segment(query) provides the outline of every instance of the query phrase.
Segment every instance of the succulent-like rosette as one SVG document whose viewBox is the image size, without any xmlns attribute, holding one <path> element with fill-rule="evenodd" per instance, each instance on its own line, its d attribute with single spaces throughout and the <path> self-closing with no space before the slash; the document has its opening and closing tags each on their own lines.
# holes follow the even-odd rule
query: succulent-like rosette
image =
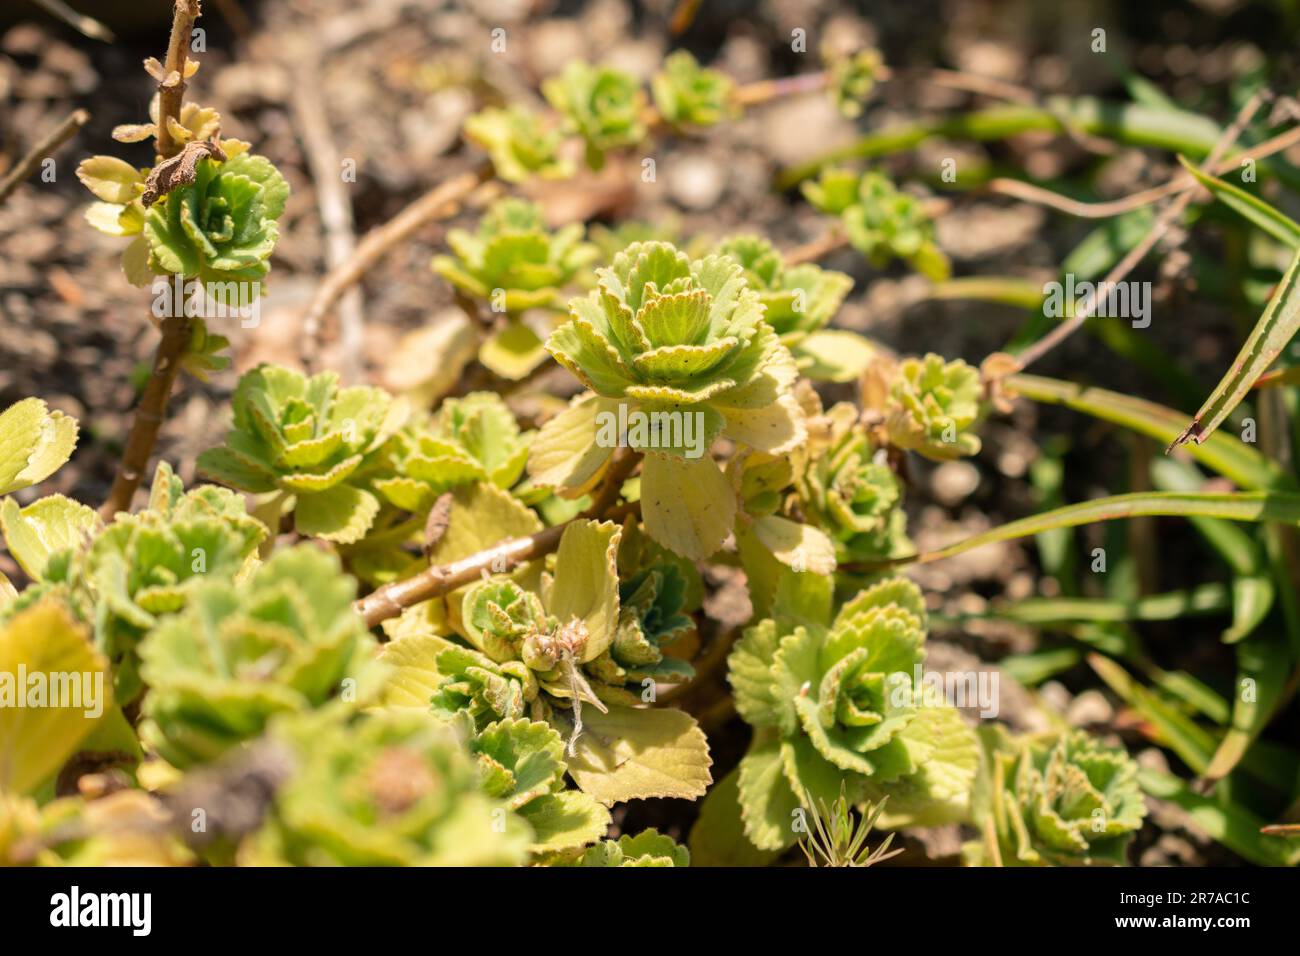
<svg viewBox="0 0 1300 956">
<path fill-rule="evenodd" d="M 613 642 L 605 654 L 588 664 L 587 670 L 603 683 L 616 686 L 629 685 L 629 689 L 640 693 L 646 681 L 676 683 L 690 678 L 695 673 L 688 662 L 665 654 L 665 649 L 691 632 L 695 626 L 693 619 L 684 612 L 688 585 L 684 571 L 673 563 L 663 562 L 640 570 L 620 583 L 620 608 L 619 623 Z"/>
<path fill-rule="evenodd" d="M 839 216 L 851 245 L 860 252 L 874 265 L 881 268 L 894 258 L 902 259 L 928 278 L 938 281 L 948 278 L 951 268 L 949 261 L 934 241 L 934 226 L 920 199 L 900 190 L 881 173 L 869 172 L 860 175 L 843 169 L 826 169 L 818 180 L 805 183 L 802 188 L 807 199 L 822 212 Z"/>
<path fill-rule="evenodd" d="M 479 735 L 497 722 L 542 721 L 565 739 L 566 770 L 581 790 L 605 806 L 624 800 L 655 796 L 696 797 L 709 782 L 707 741 L 690 715 L 668 708 L 642 708 L 645 686 L 625 687 L 629 674 L 615 663 L 613 644 L 635 623 L 643 637 L 673 633 L 679 624 L 671 612 L 661 619 L 640 603 L 626 616 L 620 613 L 617 567 L 621 529 L 614 524 L 579 520 L 568 525 L 560 540 L 553 579 L 543 575 L 540 588 L 498 574 L 466 589 L 459 612 L 432 626 L 412 616 L 391 632 L 398 636 L 384 648 L 383 660 L 394 668 L 383 698 L 388 707 L 427 707 L 443 719 L 466 720 Z M 448 624 L 469 647 L 439 634 Z M 674 595 L 662 594 L 666 611 Z"/>
<path fill-rule="evenodd" d="M 646 96 L 635 77 L 623 71 L 607 66 L 598 67 L 582 61 L 571 61 L 560 74 L 545 81 L 542 87 L 546 100 L 564 117 L 566 131 L 581 136 L 585 142 L 588 165 L 594 170 L 603 167 L 605 153 L 612 149 L 631 146 L 641 142 L 647 132 L 644 116 L 647 104 Z"/>
<path fill-rule="evenodd" d="M 826 326 L 835 315 L 852 285 L 851 277 L 810 263 L 786 267 L 778 250 L 767 240 L 756 234 L 731 236 L 715 246 L 714 253 L 732 256 L 744 269 L 747 282 L 757 293 L 764 307 L 764 320 L 789 344 Z"/>
<path fill-rule="evenodd" d="M 577 852 L 606 833 L 610 823 L 609 811 L 590 796 L 580 791 L 566 790 L 564 780 L 567 769 L 564 743 L 560 735 L 545 722 L 523 719 L 508 719 L 495 722 L 470 737 L 470 746 L 479 766 L 481 786 L 490 798 L 499 800 L 528 823 L 532 833 L 531 851 L 534 855 Z"/>
<path fill-rule="evenodd" d="M 149 689 L 143 707 L 142 739 L 172 764 L 182 768 L 212 760 L 242 742 L 259 735 L 274 715 L 312 710 L 336 702 L 343 708 L 364 700 L 379 680 L 374 661 L 375 642 L 350 604 L 356 598 L 356 581 L 342 572 L 338 559 L 307 544 L 277 553 L 240 585 L 214 580 L 193 592 L 185 612 L 159 624 L 140 644 L 141 673 Z"/>
<path fill-rule="evenodd" d="M 259 521 L 246 514 L 243 497 L 224 489 L 206 485 L 184 492 L 181 482 L 164 462 L 159 465 L 147 509 L 135 515 L 120 514 L 95 540 L 89 549 L 87 578 L 96 596 L 95 629 L 97 642 L 113 664 L 118 698 L 124 702 L 133 701 L 141 689 L 137 648 L 142 638 L 163 620 L 185 609 L 193 595 L 209 581 L 231 581 L 248 570 L 266 531 Z"/>
<path fill-rule="evenodd" d="M 258 865 L 333 866 L 500 866 L 525 863 L 530 843 L 529 827 L 502 801 L 483 793 L 479 767 L 453 728 L 428 716 L 410 712 L 385 712 L 343 719 L 333 715 L 307 714 L 276 722 L 270 737 L 285 750 L 294 773 L 277 791 L 264 827 L 241 847 L 241 862 Z"/>
<path fill-rule="evenodd" d="M 538 116 L 518 106 L 506 108 L 488 108 L 467 118 L 463 127 L 466 137 L 487 151 L 497 177 L 507 182 L 522 183 L 534 177 L 550 179 L 567 177 L 573 173 L 572 167 L 557 155 L 561 137 L 558 131 L 546 128 Z"/>
<path fill-rule="evenodd" d="M 445 646 L 436 656 L 436 665 L 441 681 L 431 698 L 431 707 L 434 713 L 449 718 L 459 713 L 468 714 L 479 729 L 494 721 L 544 715 L 544 710 L 535 705 L 540 689 L 535 673 L 521 660 L 498 662 L 478 651 L 446 641 Z"/>
<path fill-rule="evenodd" d="M 983 392 L 978 370 L 961 360 L 946 361 L 939 355 L 930 353 L 922 358 L 908 358 L 889 370 L 888 393 L 884 410 L 886 427 L 890 442 L 934 460 L 950 460 L 979 453 L 982 441 L 970 431 L 981 421 Z"/>
<path fill-rule="evenodd" d="M 792 353 L 802 373 L 815 380 L 849 381 L 858 377 L 877 352 L 876 346 L 850 331 L 827 329 L 853 284 L 848 275 L 809 263 L 786 266 L 779 251 L 766 239 L 753 234 L 732 236 L 714 248 L 715 253 L 730 256 L 743 266 L 749 286 L 757 292 L 764 307 L 764 321 L 775 330 Z"/>
<path fill-rule="evenodd" d="M 248 295 L 260 292 L 260 281 L 269 271 L 269 259 L 279 236 L 278 218 L 282 215 L 289 191 L 288 184 L 268 159 L 243 152 L 222 162 L 201 158 L 196 165 L 194 182 L 178 186 L 147 210 L 143 229 L 149 248 L 149 268 L 156 274 L 173 274 L 198 278 L 214 298 L 225 294 L 225 283 L 245 283 Z"/>
<path fill-rule="evenodd" d="M 448 244 L 455 256 L 434 256 L 431 268 L 462 293 L 489 306 L 493 312 L 505 314 L 505 318 L 482 344 L 478 359 L 496 374 L 511 380 L 520 380 L 547 358 L 540 336 L 521 316 L 525 311 L 552 307 L 558 300 L 563 286 L 573 282 L 596 255 L 595 247 L 583 241 L 584 227 L 576 222 L 552 232 L 547 229 L 541 210 L 533 203 L 508 197 L 494 204 L 480 222 L 476 233 L 453 229 L 448 234 Z"/>
<path fill-rule="evenodd" d="M 923 659 L 925 610 L 919 589 L 904 579 L 888 579 L 871 586 L 846 603 L 829 626 L 812 619 L 793 627 L 768 619 L 748 629 L 729 657 L 729 670 L 738 712 L 756 729 L 749 753 L 742 759 L 738 779 L 739 810 L 748 839 L 761 850 L 779 850 L 791 845 L 798 835 L 790 827 L 791 808 L 836 799 L 842 786 L 853 804 L 888 796 L 891 820 L 919 825 L 965 818 L 978 760 L 978 742 L 953 707 L 922 694 L 914 679 Z"/>
<path fill-rule="evenodd" d="M 735 84 L 725 73 L 702 67 L 689 51 L 679 50 L 666 57 L 662 70 L 652 78 L 652 92 L 655 104 L 664 120 L 676 126 L 711 126 L 737 115 L 739 110 L 733 99 Z"/>
<path fill-rule="evenodd" d="M 698 559 L 713 553 L 730 531 L 735 513 L 735 497 L 707 450 L 719 434 L 753 448 L 774 453 L 787 452 L 805 438 L 802 413 L 790 390 L 798 373 L 793 358 L 762 318 L 762 303 L 748 286 L 741 266 L 731 257 L 712 255 L 693 262 L 668 243 L 652 242 L 632 245 L 615 257 L 611 267 L 599 270 L 596 290 L 570 302 L 570 320 L 553 333 L 546 346 L 556 359 L 597 394 L 580 399 L 543 427 L 534 443 L 528 468 L 535 483 L 579 493 L 592 485 L 618 444 L 648 453 L 642 475 L 643 517 L 651 537 L 680 554 Z M 621 422 L 635 423 L 624 431 Z"/>
<path fill-rule="evenodd" d="M 309 377 L 279 366 L 261 365 L 242 376 L 232 396 L 233 424 L 222 446 L 206 450 L 198 458 L 198 470 L 208 478 L 251 493 L 281 492 L 282 505 L 292 505 L 298 532 L 342 543 L 356 542 L 371 526 L 380 506 L 378 497 L 365 487 L 380 456 L 377 451 L 403 425 L 409 410 L 406 403 L 377 388 L 365 386 L 338 387 L 338 375 L 329 371 Z"/>
<path fill-rule="evenodd" d="M 552 233 L 547 229 L 540 207 L 524 200 L 509 198 L 495 202 L 480 221 L 475 233 L 457 229 L 449 231 L 446 241 L 455 256 L 436 256 L 432 262 L 433 269 L 459 290 L 506 313 L 518 313 L 528 309 L 549 306 L 557 301 L 562 287 L 572 281 L 580 270 L 592 261 L 596 253 L 594 247 L 582 241 L 584 230 L 582 224 L 571 224 Z"/>
<path fill-rule="evenodd" d="M 440 493 L 472 482 L 485 481 L 504 489 L 512 488 L 522 475 L 526 464 L 531 433 L 522 433 L 513 414 L 497 393 L 477 392 L 461 398 L 448 398 L 442 402 L 437 413 L 427 425 L 410 423 L 395 435 L 389 448 L 396 476 L 375 480 L 375 489 L 394 506 L 413 513 L 426 512 Z"/>
<path fill-rule="evenodd" d="M 833 540 L 838 562 L 855 562 L 887 559 L 910 551 L 899 479 L 872 440 L 853 405 L 842 402 L 832 407 L 812 426 L 808 446 L 795 456 L 798 463 L 797 487 L 801 509 L 807 520 L 823 530 Z"/>
<path fill-rule="evenodd" d="M 991 755 L 989 809 L 1002 865 L 1061 866 L 1124 865 L 1126 849 L 1145 817 L 1146 807 L 1137 779 L 1138 766 L 1122 748 L 1106 746 L 1083 730 L 1011 740 L 1005 732 L 1000 733 Z M 987 860 L 988 847 L 975 847 L 976 854 Z"/>
<path fill-rule="evenodd" d="M 878 51 L 869 48 L 846 54 L 829 47 L 823 50 L 823 57 L 829 76 L 828 87 L 832 101 L 843 115 L 854 119 L 862 114 L 864 104 L 874 88 L 883 66 L 883 61 Z"/>
<path fill-rule="evenodd" d="M 519 687 L 526 702 L 533 679 L 546 696 L 545 703 L 580 708 L 585 702 L 603 710 L 606 700 L 634 704 L 610 686 L 592 687 L 585 668 L 612 648 L 619 623 L 618 583 L 615 568 L 621 529 L 610 523 L 579 521 L 566 528 L 557 554 L 556 576 L 542 598 L 505 576 L 491 577 L 471 587 L 464 596 L 461 615 L 463 634 L 476 649 L 496 663 L 523 662 L 533 674 Z M 535 711 L 544 717 L 544 709 Z"/>
</svg>

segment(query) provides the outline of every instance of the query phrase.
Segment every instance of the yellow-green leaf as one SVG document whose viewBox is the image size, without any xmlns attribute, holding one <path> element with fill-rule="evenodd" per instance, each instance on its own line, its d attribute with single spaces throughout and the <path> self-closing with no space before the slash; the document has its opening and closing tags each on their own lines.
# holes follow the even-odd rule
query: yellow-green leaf
<svg viewBox="0 0 1300 956">
<path fill-rule="evenodd" d="M 42 481 L 66 462 L 75 448 L 78 432 L 77 421 L 58 411 L 49 411 L 41 399 L 31 398 L 17 402 L 0 414 L 0 494 L 6 494 Z"/>
<path fill-rule="evenodd" d="M 649 452 L 644 459 L 641 488 L 642 511 L 645 528 L 656 541 L 673 551 L 693 560 L 701 560 L 716 552 L 732 529 L 736 511 L 735 493 L 716 463 L 708 456 L 693 460 Z"/>
<path fill-rule="evenodd" d="M 859 334 L 846 330 L 826 329 L 811 333 L 792 348 L 792 352 L 803 374 L 811 379 L 821 381 L 844 382 L 856 380 L 870 363 L 879 355 L 879 347 Z"/>
<path fill-rule="evenodd" d="M 51 495 L 22 508 L 11 497 L 0 502 L 0 528 L 10 551 L 29 576 L 37 581 L 43 578 L 49 558 L 62 549 L 77 549 L 100 529 L 101 522 L 94 510 L 61 495 Z"/>
<path fill-rule="evenodd" d="M 588 639 L 579 657 L 583 663 L 593 660 L 607 650 L 613 640 L 619 614 L 617 556 L 621 535 L 621 528 L 613 523 L 578 520 L 565 527 L 557 555 L 555 579 L 550 591 L 548 611 L 563 625 L 576 618 L 585 624 Z"/>
<path fill-rule="evenodd" d="M 341 543 L 350 543 L 360 540 L 370 528 L 379 510 L 379 500 L 369 492 L 347 484 L 339 484 L 319 492 L 299 495 L 295 511 L 295 525 L 299 533 Z"/>
<path fill-rule="evenodd" d="M 583 709 L 584 727 L 576 742 L 576 755 L 568 760 L 570 774 L 581 789 L 606 806 L 629 800 L 657 797 L 696 798 L 704 794 L 711 780 L 709 769 L 712 763 L 705 735 L 691 716 L 674 708 L 644 710 L 614 706 L 605 715 L 590 706 Z M 567 717 L 557 712 L 557 719 L 567 723 Z M 572 728 L 559 728 L 567 738 Z"/>
<path fill-rule="evenodd" d="M 19 794 L 29 793 L 56 772 L 110 709 L 112 684 L 104 658 L 91 644 L 87 632 L 57 603 L 46 601 L 19 613 L 0 632 L 0 791 Z M 37 685 L 45 683 L 45 692 L 40 699 L 35 696 Z M 20 666 L 26 677 L 26 686 L 19 686 Z"/>
<path fill-rule="evenodd" d="M 568 408 L 545 423 L 530 446 L 528 465 L 529 474 L 535 484 L 560 489 L 573 494 L 581 493 L 594 485 L 614 449 L 597 441 L 597 416 L 602 412 L 612 412 L 618 403 L 589 393 L 573 401 Z"/>
<path fill-rule="evenodd" d="M 488 336 L 479 348 L 479 361 L 495 374 L 512 381 L 523 379 L 545 361 L 549 356 L 541 339 L 523 321 L 511 320 Z"/>
<path fill-rule="evenodd" d="M 432 696 L 443 681 L 436 664 L 438 654 L 457 646 L 450 641 L 430 633 L 408 633 L 385 644 L 379 655 L 380 660 L 390 668 L 380 699 L 382 707 L 406 708 L 428 711 Z"/>
<path fill-rule="evenodd" d="M 140 194 L 136 186 L 144 181 L 141 173 L 129 163 L 112 156 L 99 155 L 85 159 L 77 166 L 76 175 L 81 181 L 98 199 L 109 203 L 124 204 L 132 201 Z"/>
<path fill-rule="evenodd" d="M 581 847 L 603 837 L 611 823 L 609 811 L 590 796 L 579 791 L 568 790 L 539 796 L 518 809 L 517 813 L 525 819 L 533 829 L 534 837 L 529 850 L 533 853 L 554 852 Z"/>
<path fill-rule="evenodd" d="M 836 566 L 834 547 L 831 541 L 820 529 L 775 515 L 770 515 L 755 520 L 752 529 L 756 537 L 779 561 L 798 572 L 807 572 L 824 575 L 833 573 Z"/>
</svg>

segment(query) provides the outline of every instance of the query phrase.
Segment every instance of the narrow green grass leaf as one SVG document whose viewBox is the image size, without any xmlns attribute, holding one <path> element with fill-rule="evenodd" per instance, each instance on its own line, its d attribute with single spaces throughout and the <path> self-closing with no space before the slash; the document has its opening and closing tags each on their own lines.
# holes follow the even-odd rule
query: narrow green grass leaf
<svg viewBox="0 0 1300 956">
<path fill-rule="evenodd" d="M 1272 206 L 1242 188 L 1206 173 L 1180 155 L 1179 160 L 1187 171 L 1219 201 L 1227 207 L 1292 249 L 1300 248 L 1300 225 Z"/>
<path fill-rule="evenodd" d="M 1192 441 L 1199 445 L 1207 440 L 1240 402 L 1294 336 L 1300 324 L 1300 251 L 1299 249 L 1275 290 L 1262 316 L 1226 374 L 1187 427 L 1170 445 L 1171 449 Z"/>
<path fill-rule="evenodd" d="M 1131 601 L 1086 597 L 1030 598 L 990 608 L 980 614 L 962 615 L 953 620 L 987 619 L 1007 620 L 1032 625 L 1048 625 L 1056 623 L 1096 622 L 1159 621 L 1174 620 L 1189 616 L 1222 613 L 1231 610 L 1231 594 L 1223 584 L 1211 583 L 1189 590 L 1142 597 Z M 934 621 L 941 622 L 948 619 L 935 616 Z"/>
<path fill-rule="evenodd" d="M 1021 396 L 1040 403 L 1061 405 L 1165 442 L 1176 439 L 1185 420 L 1185 414 L 1158 404 L 1107 390 L 1034 375 L 1019 374 L 1007 377 L 1006 386 Z M 1199 462 L 1244 488 L 1255 489 L 1282 487 L 1292 483 L 1279 466 L 1230 434 L 1212 435 L 1186 450 Z"/>
<path fill-rule="evenodd" d="M 1291 670 L 1292 660 L 1289 646 L 1278 636 L 1260 636 L 1237 644 L 1238 667 L 1230 729 L 1221 741 L 1205 773 L 1207 779 L 1216 780 L 1231 772 L 1270 721 L 1283 693 L 1284 687 Z"/>
<path fill-rule="evenodd" d="M 1272 521 L 1300 525 L 1300 494 L 1254 492 L 1217 494 L 1211 493 L 1147 492 L 1106 497 L 1063 507 L 1015 521 L 961 540 L 942 548 L 871 565 L 870 568 L 939 561 L 988 544 L 1034 535 L 1050 529 L 1077 526 L 1101 521 L 1148 516 L 1203 516 L 1250 522 Z M 854 569 L 865 569 L 868 565 L 854 565 Z"/>
<path fill-rule="evenodd" d="M 1212 838 L 1252 863 L 1267 866 L 1293 866 L 1300 862 L 1300 838 L 1292 836 L 1271 836 L 1260 832 L 1267 822 L 1235 803 L 1222 804 L 1214 799 L 1194 792 L 1184 781 L 1173 775 L 1143 768 L 1138 774 L 1139 785 L 1149 796 L 1171 802 L 1187 812 L 1196 826 Z"/>
</svg>

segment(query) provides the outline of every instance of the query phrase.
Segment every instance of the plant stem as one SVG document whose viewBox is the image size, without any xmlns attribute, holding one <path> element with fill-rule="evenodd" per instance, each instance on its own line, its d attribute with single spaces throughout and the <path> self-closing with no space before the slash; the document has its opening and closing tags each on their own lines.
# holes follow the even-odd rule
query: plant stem
<svg viewBox="0 0 1300 956">
<path fill-rule="evenodd" d="M 492 547 L 444 565 L 432 566 L 412 577 L 385 585 L 353 604 L 369 628 L 401 614 L 403 610 L 429 599 L 442 596 L 479 579 L 485 572 L 502 573 L 556 550 L 565 529 L 571 521 L 519 538 L 507 539 Z M 639 502 L 614 508 L 621 487 L 641 460 L 641 455 L 621 447 L 613 456 L 592 506 L 572 521 L 603 518 L 619 520 L 639 510 Z"/>
<path fill-rule="evenodd" d="M 161 425 L 165 418 L 169 398 L 191 338 L 191 319 L 185 315 L 184 301 L 172 303 L 172 313 L 161 320 L 161 337 L 144 392 L 134 414 L 130 435 L 108 496 L 100 510 L 101 517 L 110 521 L 117 512 L 127 510 L 148 466 Z M 165 68 L 169 76 L 159 85 L 160 99 L 156 148 L 165 159 L 179 150 L 168 129 L 168 119 L 178 120 L 185 87 L 184 72 L 194 20 L 201 14 L 199 0 L 176 0 Z"/>
<path fill-rule="evenodd" d="M 454 215 L 461 203 L 478 187 L 492 178 L 492 165 L 485 161 L 471 171 L 441 183 L 402 210 L 397 216 L 366 234 L 346 261 L 327 274 L 303 316 L 303 341 L 301 354 L 305 366 L 311 368 L 316 359 L 322 321 L 339 299 L 394 247 L 405 241 L 427 223 Z"/>
<path fill-rule="evenodd" d="M 911 149 L 934 136 L 979 141 L 1001 140 L 1025 132 L 1073 132 L 1104 137 L 1126 145 L 1167 150 L 1199 159 L 1208 155 L 1222 131 L 1212 122 L 1196 114 L 1172 113 L 1135 104 L 1110 102 L 1091 98 L 1048 97 L 1045 106 L 1005 105 L 929 120 L 896 124 L 871 133 L 856 142 L 780 173 L 775 185 L 783 191 L 816 174 L 825 166 L 857 159 L 869 159 Z M 1294 169 L 1284 164 L 1268 168 L 1293 189 L 1300 180 Z"/>
<path fill-rule="evenodd" d="M 0 203 L 4 202 L 15 189 L 34 172 L 44 159 L 50 156 L 81 129 L 91 116 L 86 110 L 78 109 L 73 112 L 55 128 L 32 147 L 0 180 Z"/>
<path fill-rule="evenodd" d="M 1157 217 L 1145 237 L 1116 264 L 1105 277 L 1099 287 L 1113 286 L 1124 279 L 1139 263 L 1182 215 L 1196 193 L 1187 189 L 1168 205 Z M 1094 313 L 1101 303 L 1102 297 L 1095 295 L 1088 298 L 1076 314 L 1019 354 L 1017 358 L 1017 370 L 1025 369 L 1071 335 Z M 1241 109 L 1235 120 L 1220 136 L 1201 167 L 1207 171 L 1213 168 L 1221 156 L 1239 137 L 1254 114 L 1269 96 L 1261 91 L 1255 94 Z"/>
<path fill-rule="evenodd" d="M 1185 171 L 1162 185 L 1137 192 L 1119 199 L 1099 202 L 1086 202 L 1075 200 L 1020 180 L 1005 178 L 995 178 L 984 185 L 985 190 L 1030 202 L 1038 203 L 1081 218 L 1111 218 L 1198 186 L 1196 179 Z M 1215 175 L 1222 175 L 1237 168 L 1243 158 L 1261 159 L 1286 149 L 1300 141 L 1300 125 L 1253 147 L 1235 152 L 1208 170 Z"/>
<path fill-rule="evenodd" d="M 178 120 L 186 87 L 185 78 L 186 58 L 190 45 L 193 23 L 201 14 L 199 0 L 175 0 L 171 33 L 164 66 L 167 76 L 159 85 L 159 118 L 156 142 L 157 152 L 164 158 L 169 158 L 179 151 L 180 145 L 175 142 L 168 127 L 168 118 Z"/>
</svg>

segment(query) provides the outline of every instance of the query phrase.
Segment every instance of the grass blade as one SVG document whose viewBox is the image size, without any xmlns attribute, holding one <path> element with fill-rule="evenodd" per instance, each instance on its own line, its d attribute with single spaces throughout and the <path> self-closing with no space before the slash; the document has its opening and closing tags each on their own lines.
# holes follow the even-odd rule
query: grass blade
<svg viewBox="0 0 1300 956">
<path fill-rule="evenodd" d="M 1292 249 L 1300 248 L 1300 225 L 1269 204 L 1243 189 L 1206 173 L 1180 155 L 1179 160 L 1187 171 L 1218 200 L 1230 209 Z"/>
<path fill-rule="evenodd" d="M 1185 414 L 1155 403 L 1106 390 L 1033 375 L 1019 374 L 1006 378 L 1007 386 L 1023 397 L 1040 403 L 1062 405 L 1167 443 L 1178 435 L 1185 419 Z M 1259 489 L 1284 487 L 1291 482 L 1281 468 L 1235 437 L 1227 434 L 1206 436 L 1203 442 L 1188 447 L 1187 451 L 1199 462 L 1244 488 Z"/>
<path fill-rule="evenodd" d="M 1222 805 L 1214 799 L 1194 792 L 1184 781 L 1170 774 L 1142 768 L 1138 775 L 1139 784 L 1148 796 L 1172 802 L 1188 813 L 1195 824 L 1212 838 L 1252 863 L 1264 866 L 1293 866 L 1300 862 L 1300 839 L 1292 836 L 1270 836 L 1260 832 L 1267 822 L 1237 804 Z"/>
<path fill-rule="evenodd" d="M 1273 294 L 1262 316 L 1226 374 L 1187 427 L 1170 445 L 1171 450 L 1190 441 L 1200 444 L 1208 439 L 1264 373 L 1294 336 L 1300 324 L 1300 250 L 1298 250 Z"/>
<path fill-rule="evenodd" d="M 845 569 L 866 570 L 917 563 L 929 563 L 945 559 L 985 545 L 1033 535 L 1056 528 L 1072 527 L 1101 521 L 1148 516 L 1201 516 L 1248 522 L 1269 521 L 1300 525 L 1300 495 L 1262 492 L 1224 493 L 1142 492 L 1106 497 L 1067 506 L 1014 521 L 935 550 L 876 563 L 846 566 Z"/>
</svg>

